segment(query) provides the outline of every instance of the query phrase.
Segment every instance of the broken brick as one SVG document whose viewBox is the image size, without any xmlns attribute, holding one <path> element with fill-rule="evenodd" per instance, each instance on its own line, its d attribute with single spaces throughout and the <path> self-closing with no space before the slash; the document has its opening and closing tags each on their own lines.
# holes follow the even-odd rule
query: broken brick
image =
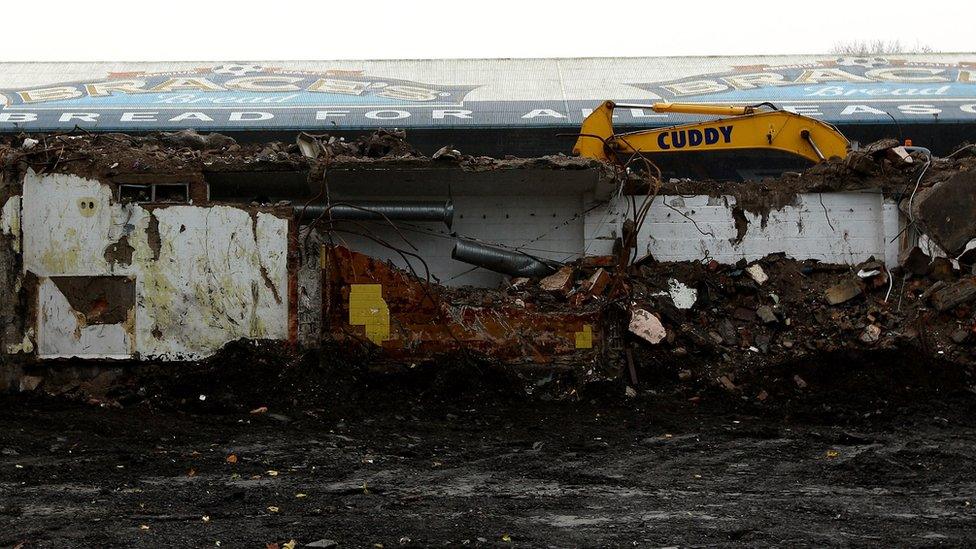
<svg viewBox="0 0 976 549">
<path fill-rule="evenodd" d="M 854 280 L 849 278 L 827 289 L 825 295 L 827 302 L 831 305 L 837 305 L 847 302 L 861 294 L 863 290 L 859 284 Z"/>
<path fill-rule="evenodd" d="M 540 288 L 546 291 L 563 295 L 567 295 L 573 287 L 574 269 L 572 266 L 565 266 L 560 268 L 557 272 L 542 279 L 539 283 Z"/>
</svg>

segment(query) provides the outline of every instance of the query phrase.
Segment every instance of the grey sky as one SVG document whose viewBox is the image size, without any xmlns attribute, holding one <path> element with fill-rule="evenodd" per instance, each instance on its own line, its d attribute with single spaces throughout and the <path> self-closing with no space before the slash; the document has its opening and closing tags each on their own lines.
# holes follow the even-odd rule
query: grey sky
<svg viewBox="0 0 976 549">
<path fill-rule="evenodd" d="M 418 1 L 328 1 L 302 2 L 283 0 L 220 2 L 206 0 L 116 1 L 87 2 L 55 0 L 43 3 L 7 2 L 0 13 L 5 41 L 0 48 L 0 61 L 342 59 L 403 58 L 625 56 L 826 53 L 838 40 L 899 40 L 904 46 L 923 44 L 944 52 L 976 51 L 976 42 L 970 28 L 976 8 L 969 2 L 942 2 L 935 12 L 919 11 L 919 3 L 822 0 L 811 2 L 766 1 L 683 2 L 625 1 L 604 2 L 508 0 L 486 2 Z"/>
</svg>

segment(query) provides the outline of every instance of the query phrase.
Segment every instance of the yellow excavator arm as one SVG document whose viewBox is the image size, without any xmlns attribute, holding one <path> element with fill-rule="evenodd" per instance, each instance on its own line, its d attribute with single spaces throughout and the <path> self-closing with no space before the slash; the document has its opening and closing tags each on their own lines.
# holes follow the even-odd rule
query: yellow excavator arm
<svg viewBox="0 0 976 549">
<path fill-rule="evenodd" d="M 815 163 L 834 157 L 844 158 L 851 144 L 834 126 L 812 118 L 782 110 L 760 110 L 761 107 L 716 105 L 685 103 L 656 103 L 652 105 L 618 105 L 611 101 L 605 101 L 584 120 L 579 137 L 573 150 L 574 154 L 606 161 L 633 153 L 651 154 L 664 153 L 753 149 L 778 150 L 803 157 Z M 613 112 L 615 107 L 632 108 L 649 108 L 660 113 L 677 113 L 721 116 L 717 120 L 616 134 L 613 129 Z"/>
</svg>

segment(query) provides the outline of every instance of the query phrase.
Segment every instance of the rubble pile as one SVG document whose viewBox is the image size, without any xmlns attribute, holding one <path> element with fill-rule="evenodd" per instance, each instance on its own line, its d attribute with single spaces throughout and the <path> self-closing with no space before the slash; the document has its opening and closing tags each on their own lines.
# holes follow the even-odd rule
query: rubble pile
<svg viewBox="0 0 976 549">
<path fill-rule="evenodd" d="M 447 146 L 428 157 L 410 144 L 402 130 L 380 130 L 348 139 L 334 136 L 301 134 L 295 143 L 274 142 L 254 143 L 238 142 L 231 137 L 217 133 L 202 134 L 191 130 L 172 132 L 152 132 L 145 135 L 133 135 L 118 133 L 93 133 L 81 131 L 57 134 L 17 135 L 0 136 L 0 169 L 6 182 L 19 182 L 29 167 L 38 173 L 59 172 L 94 178 L 102 178 L 151 172 L 178 175 L 228 171 L 291 171 L 308 172 L 310 180 L 319 181 L 326 166 L 353 169 L 375 164 L 385 168 L 410 166 L 455 165 L 470 171 L 485 171 L 514 168 L 557 169 L 595 169 L 610 170 L 597 161 L 560 155 L 532 158 L 496 158 L 466 155 Z"/>
<path fill-rule="evenodd" d="M 39 173 L 59 172 L 94 178 L 146 172 L 163 172 L 178 175 L 232 169 L 264 168 L 270 165 L 278 165 L 283 169 L 303 169 L 306 164 L 296 145 L 280 143 L 238 143 L 232 138 L 218 133 L 200 134 L 190 130 L 175 132 L 156 132 L 141 136 L 114 133 L 96 134 L 40 134 L 36 139 L 28 136 L 9 136 L 0 138 L 0 158 L 7 181 L 17 181 L 29 168 Z"/>
<path fill-rule="evenodd" d="M 559 367 L 574 370 L 577 381 L 620 380 L 632 387 L 663 380 L 694 386 L 710 386 L 746 399 L 766 401 L 774 392 L 768 383 L 785 381 L 801 392 L 810 386 L 805 374 L 789 372 L 791 365 L 830 356 L 899 353 L 965 366 L 967 374 L 976 361 L 976 196 L 972 192 L 976 153 L 972 146 L 962 146 L 948 158 L 933 158 L 925 151 L 885 139 L 807 170 L 766 181 L 742 183 L 670 180 L 653 189 L 639 189 L 647 179 L 629 175 L 630 193 L 734 195 L 739 208 L 761 214 L 794 201 L 799 193 L 878 188 L 897 200 L 911 230 L 926 239 L 925 246 L 912 248 L 893 266 L 873 259 L 855 266 L 831 265 L 774 255 L 726 266 L 715 261 L 661 263 L 648 256 L 631 265 L 615 256 L 583 257 L 539 278 L 513 278 L 503 289 L 447 288 L 349 250 L 334 250 L 326 280 L 325 316 L 335 341 L 365 341 L 358 331 L 334 337 L 350 325 L 348 286 L 383 282 L 386 313 L 397 320 L 369 345 L 412 367 L 420 356 L 429 362 L 464 353 L 500 363 L 532 362 L 549 376 Z M 379 131 L 350 140 L 302 134 L 295 143 L 242 144 L 227 136 L 186 131 L 133 136 L 118 134 L 72 134 L 4 137 L 0 144 L 5 181 L 19 181 L 26 169 L 101 177 L 145 171 L 175 175 L 270 166 L 308 172 L 312 181 L 340 162 L 347 169 L 390 162 L 457 164 L 476 171 L 504 167 L 592 168 L 595 161 L 558 156 L 530 159 L 469 157 L 448 146 L 427 157 L 408 144 L 402 131 Z M 633 245 L 618 240 L 618 250 Z M 338 360 L 336 351 L 324 360 Z"/>
<path fill-rule="evenodd" d="M 787 172 L 778 177 L 743 182 L 676 179 L 661 182 L 658 193 L 679 195 L 700 194 L 715 196 L 735 196 L 738 206 L 745 210 L 764 217 L 771 211 L 787 205 L 794 205 L 798 195 L 802 193 L 851 191 L 867 189 L 880 189 L 888 196 L 900 200 L 921 192 L 961 173 L 972 172 L 976 166 L 976 148 L 968 144 L 961 145 L 953 153 L 942 158 L 928 155 L 924 150 L 902 146 L 895 139 L 883 139 L 851 152 L 845 159 L 833 158 L 800 172 Z M 632 174 L 629 181 L 631 192 L 644 193 L 648 191 L 645 178 Z"/>
<path fill-rule="evenodd" d="M 775 254 L 754 262 L 723 265 L 716 262 L 646 263 L 623 269 L 614 266 L 612 258 L 586 258 L 539 280 L 513 279 L 510 287 L 496 295 L 525 306 L 548 310 L 603 309 L 605 322 L 604 334 L 624 334 L 618 342 L 608 335 L 607 345 L 619 352 L 619 363 L 607 362 L 605 371 L 593 372 L 590 364 L 590 379 L 621 377 L 630 385 L 667 380 L 693 385 L 715 386 L 741 396 L 762 401 L 770 396 L 761 381 L 782 367 L 831 356 L 882 355 L 895 352 L 970 367 L 976 363 L 976 277 L 958 269 L 946 258 L 928 258 L 918 248 L 906 257 L 906 265 L 890 268 L 874 259 L 853 267 L 794 260 Z M 805 389 L 807 382 L 800 374 L 787 379 L 796 389 Z"/>
</svg>

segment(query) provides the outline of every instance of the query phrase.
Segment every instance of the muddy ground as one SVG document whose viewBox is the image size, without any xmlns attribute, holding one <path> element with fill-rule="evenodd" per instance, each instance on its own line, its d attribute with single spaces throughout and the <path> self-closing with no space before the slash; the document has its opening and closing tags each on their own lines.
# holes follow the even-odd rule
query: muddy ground
<svg viewBox="0 0 976 549">
<path fill-rule="evenodd" d="M 976 423 L 976 395 L 954 365 L 929 363 L 893 352 L 852 357 L 825 356 L 790 366 L 804 375 L 809 386 L 793 397 L 759 403 L 713 388 L 671 382 L 642 387 L 635 398 L 626 398 L 621 384 L 592 387 L 577 399 L 548 402 L 527 398 L 491 373 L 355 380 L 349 390 L 287 393 L 284 385 L 265 395 L 266 413 L 253 414 L 232 405 L 222 386 L 199 387 L 184 378 L 182 386 L 211 392 L 206 399 L 165 400 L 154 387 L 146 399 L 107 406 L 47 396 L 4 396 L 0 403 L 0 547 L 260 547 L 331 540 L 343 547 L 456 546 L 584 547 L 741 545 L 814 546 L 964 546 L 976 544 Z M 248 407 L 261 395 L 246 394 Z"/>
</svg>

